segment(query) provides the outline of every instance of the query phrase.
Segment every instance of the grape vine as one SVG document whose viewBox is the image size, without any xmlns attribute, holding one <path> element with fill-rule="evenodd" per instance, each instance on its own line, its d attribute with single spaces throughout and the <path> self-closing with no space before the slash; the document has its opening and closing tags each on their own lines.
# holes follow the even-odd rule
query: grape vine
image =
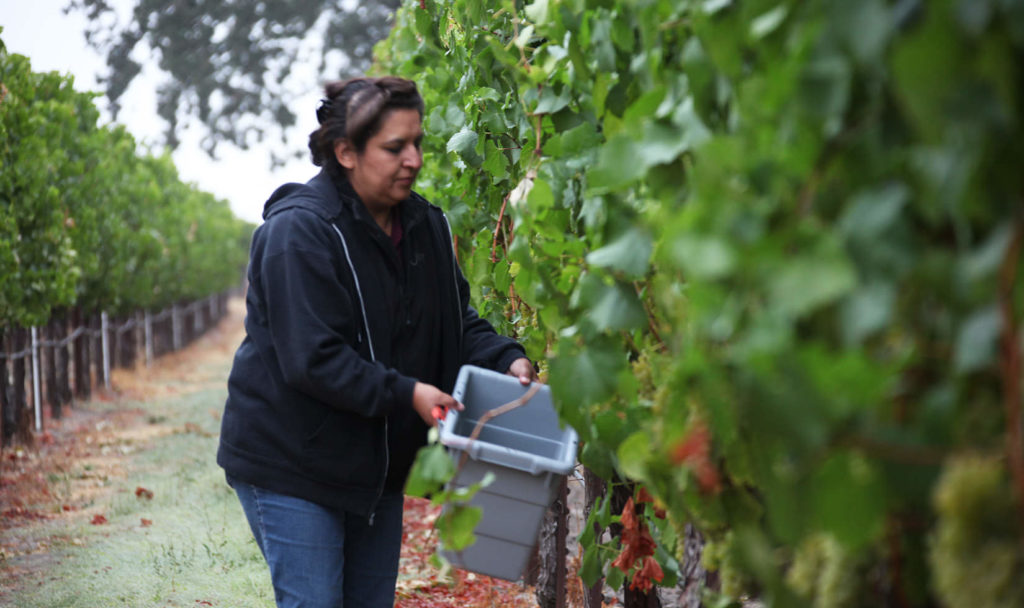
<svg viewBox="0 0 1024 608">
<path fill-rule="evenodd" d="M 616 475 L 641 482 L 666 509 L 671 526 L 650 525 L 667 576 L 683 522 L 696 524 L 732 569 L 722 593 L 759 596 L 772 605 L 960 605 L 972 581 L 943 575 L 944 536 L 949 516 L 931 500 L 962 454 L 982 451 L 1009 481 L 989 491 L 1007 501 L 1007 517 L 1024 522 L 1024 456 L 1021 452 L 1020 396 L 1024 270 L 1018 262 L 1024 210 L 1021 180 L 1024 28 L 1024 3 L 1017 0 L 925 1 L 535 0 L 406 2 L 390 37 L 376 47 L 377 70 L 415 78 L 426 96 L 424 194 L 448 210 L 481 314 L 523 341 L 532 357 L 544 362 L 562 418 L 580 432 L 583 463 L 606 478 Z M 1003 572 L 1024 581 L 1022 526 L 1014 525 Z M 590 576 L 612 575 L 616 554 L 589 540 Z M 992 584 L 977 588 L 990 605 L 1011 605 L 1017 590 Z M 958 559 L 984 558 L 980 537 Z M 982 539 L 1007 532 L 982 528 Z"/>
<path fill-rule="evenodd" d="M 233 216 L 226 202 L 181 181 L 169 156 L 157 156 L 141 153 L 133 137 L 120 125 L 98 126 L 99 113 L 93 102 L 95 94 L 75 91 L 72 77 L 53 72 L 35 73 L 27 57 L 7 52 L 0 40 L 0 292 L 0 327 L 40 325 L 55 311 L 75 305 L 89 311 L 105 310 L 113 314 L 141 309 L 160 309 L 182 300 L 202 298 L 240 284 L 252 226 Z"/>
</svg>

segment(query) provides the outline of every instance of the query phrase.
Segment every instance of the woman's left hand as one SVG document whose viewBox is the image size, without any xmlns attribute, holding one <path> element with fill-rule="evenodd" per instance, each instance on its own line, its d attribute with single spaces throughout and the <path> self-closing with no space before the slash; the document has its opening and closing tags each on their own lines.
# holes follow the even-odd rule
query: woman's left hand
<svg viewBox="0 0 1024 608">
<path fill-rule="evenodd" d="M 513 361 L 505 374 L 517 377 L 522 385 L 528 385 L 539 379 L 532 364 L 528 358 L 522 357 Z"/>
</svg>

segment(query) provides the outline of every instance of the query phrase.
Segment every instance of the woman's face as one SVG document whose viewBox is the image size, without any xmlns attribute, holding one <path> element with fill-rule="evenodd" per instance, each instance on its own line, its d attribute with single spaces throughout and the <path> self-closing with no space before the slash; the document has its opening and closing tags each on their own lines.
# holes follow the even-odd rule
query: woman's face
<svg viewBox="0 0 1024 608">
<path fill-rule="evenodd" d="M 423 136 L 419 111 L 412 109 L 394 109 L 387 114 L 378 132 L 368 140 L 364 150 L 360 153 L 345 140 L 335 145 L 335 153 L 339 164 L 346 169 L 349 182 L 371 212 L 392 207 L 409 196 L 416 177 L 422 165 L 421 143 Z"/>
</svg>

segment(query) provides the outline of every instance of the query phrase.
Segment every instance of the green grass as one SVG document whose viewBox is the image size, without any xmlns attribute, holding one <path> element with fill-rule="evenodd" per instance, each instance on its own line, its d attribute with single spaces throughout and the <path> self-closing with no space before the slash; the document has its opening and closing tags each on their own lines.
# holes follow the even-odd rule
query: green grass
<svg viewBox="0 0 1024 608">
<path fill-rule="evenodd" d="M 26 567 L 45 561 L 46 572 L 33 573 L 32 580 L 3 600 L 3 606 L 61 608 L 212 606 L 248 608 L 274 607 L 273 594 L 267 569 L 248 528 L 240 506 L 215 460 L 219 423 L 211 413 L 221 411 L 225 396 L 224 390 L 207 390 L 152 402 L 119 405 L 145 409 L 150 420 L 177 430 L 135 446 L 128 458 L 131 469 L 126 477 L 107 480 L 114 492 L 97 500 L 94 506 L 109 519 L 106 525 L 90 525 L 87 518 L 73 525 L 45 526 L 33 534 L 47 537 L 51 554 L 44 561 L 37 556 Z M 137 486 L 153 491 L 152 500 L 135 497 Z M 67 482 L 59 477 L 51 482 L 56 490 Z M 142 526 L 142 518 L 153 521 L 150 526 Z"/>
</svg>

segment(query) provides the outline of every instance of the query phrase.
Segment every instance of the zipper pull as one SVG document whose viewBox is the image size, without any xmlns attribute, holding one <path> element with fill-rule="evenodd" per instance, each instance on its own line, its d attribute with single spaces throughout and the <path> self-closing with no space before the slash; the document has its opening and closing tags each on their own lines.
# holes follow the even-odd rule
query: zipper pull
<svg viewBox="0 0 1024 608">
<path fill-rule="evenodd" d="M 375 515 L 375 511 L 371 513 L 368 521 L 369 527 L 373 527 L 374 525 Z"/>
</svg>

